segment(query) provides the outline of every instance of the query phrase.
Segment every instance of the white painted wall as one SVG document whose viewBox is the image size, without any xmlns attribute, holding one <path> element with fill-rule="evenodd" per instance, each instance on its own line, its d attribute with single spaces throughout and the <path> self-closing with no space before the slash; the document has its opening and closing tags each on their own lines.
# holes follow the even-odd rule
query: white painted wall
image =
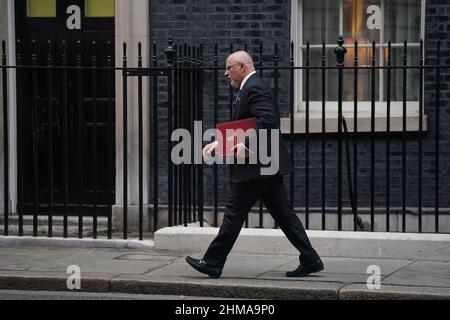
<svg viewBox="0 0 450 320">
<path fill-rule="evenodd" d="M 149 66 L 149 13 L 148 0 L 140 0 L 128 1 L 116 0 L 116 66 L 122 66 L 122 43 L 127 42 L 128 48 L 129 67 L 137 67 L 137 48 L 138 42 L 142 42 L 143 67 Z M 128 125 L 129 130 L 128 137 L 128 173 L 129 205 L 136 205 L 138 201 L 138 141 L 137 78 L 129 80 L 128 104 L 129 112 L 128 116 L 129 120 Z M 123 108 L 122 76 L 120 70 L 116 75 L 116 180 L 116 203 L 119 207 L 123 202 Z M 144 169 L 144 204 L 148 205 L 148 184 L 149 180 L 148 141 L 149 126 L 148 121 L 148 81 L 144 77 L 143 86 L 143 95 Z M 13 35 L 13 0 L 0 0 L 0 40 L 7 39 L 8 35 Z M 15 127 L 10 127 L 10 165 L 12 165 L 10 172 L 10 190 L 12 191 L 16 189 L 15 158 L 15 136 L 11 135 L 11 131 L 15 133 Z M 0 108 L 0 160 L 0 207 L 3 208 L 3 138 L 3 108 Z M 15 123 L 15 114 L 9 113 L 9 123 Z M 11 192 L 11 204 L 15 205 L 15 191 Z M 14 48 L 9 48 L 8 56 L 14 57 Z M 14 75 L 9 73 L 10 83 L 15 83 Z M 14 88 L 10 88 L 10 96 L 14 97 Z M 10 106 L 14 105 L 15 101 L 9 101 Z M 8 22 L 8 11 L 11 17 Z M 16 61 L 9 61 L 13 65 Z M 2 93 L 0 85 L 0 98 Z M 2 209 L 0 215 L 3 215 Z"/>
<path fill-rule="evenodd" d="M 128 1 L 116 0 L 115 40 L 116 44 L 116 66 L 122 66 L 123 49 L 122 44 L 127 42 L 128 67 L 137 67 L 138 43 L 142 42 L 143 67 L 149 67 L 149 13 L 148 0 L 138 0 Z M 128 205 L 133 206 L 138 205 L 138 181 L 139 177 L 138 168 L 138 78 L 128 78 L 128 188 Z M 123 87 L 122 74 L 119 70 L 116 74 L 116 209 L 112 219 L 120 225 L 122 220 L 123 192 L 123 154 L 124 150 L 123 137 Z M 149 131 L 148 114 L 148 81 L 144 76 L 143 83 L 143 154 L 144 200 L 144 207 L 148 206 L 149 180 L 149 163 L 148 159 L 149 149 L 148 135 Z M 136 218 L 138 211 L 130 210 L 128 214 L 129 224 Z"/>
<path fill-rule="evenodd" d="M 2 76 L 0 71 L 0 216 L 3 216 L 4 200 L 4 146 L 3 140 L 4 138 L 3 132 L 4 128 L 3 105 L 3 96 L 4 94 L 3 89 Z M 1 53 L 1 43 L 3 40 L 7 41 L 8 37 L 8 33 L 7 4 L 7 0 L 0 0 L 0 55 Z"/>
</svg>

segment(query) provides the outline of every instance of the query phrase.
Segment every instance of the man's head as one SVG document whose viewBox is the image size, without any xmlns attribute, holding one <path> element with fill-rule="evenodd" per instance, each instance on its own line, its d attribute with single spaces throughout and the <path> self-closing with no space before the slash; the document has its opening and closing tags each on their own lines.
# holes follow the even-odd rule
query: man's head
<svg viewBox="0 0 450 320">
<path fill-rule="evenodd" d="M 243 51 L 239 51 L 232 54 L 227 58 L 226 62 L 226 66 L 224 75 L 230 82 L 233 87 L 239 88 L 244 78 L 249 74 L 255 70 L 253 59 L 251 57 L 247 52 Z"/>
</svg>

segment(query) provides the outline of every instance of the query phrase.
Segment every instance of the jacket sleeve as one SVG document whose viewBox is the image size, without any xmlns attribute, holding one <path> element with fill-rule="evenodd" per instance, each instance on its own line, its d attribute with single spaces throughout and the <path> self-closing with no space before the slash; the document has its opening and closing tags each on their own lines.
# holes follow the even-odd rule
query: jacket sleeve
<svg viewBox="0 0 450 320">
<path fill-rule="evenodd" d="M 260 129 L 267 129 L 270 135 L 270 129 L 278 129 L 278 115 L 273 104 L 273 100 L 271 95 L 268 89 L 261 86 L 253 86 L 249 88 L 248 97 L 248 105 L 249 111 L 252 116 L 256 117 L 256 132 L 258 133 Z M 249 139 L 250 138 L 246 137 L 244 145 L 249 149 Z"/>
</svg>

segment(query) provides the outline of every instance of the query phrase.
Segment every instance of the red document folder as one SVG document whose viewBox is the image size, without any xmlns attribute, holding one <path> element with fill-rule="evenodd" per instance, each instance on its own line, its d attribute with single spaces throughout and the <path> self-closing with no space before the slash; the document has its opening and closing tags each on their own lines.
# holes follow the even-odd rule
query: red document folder
<svg viewBox="0 0 450 320">
<path fill-rule="evenodd" d="M 234 156 L 234 151 L 230 150 L 232 147 L 244 141 L 246 135 L 238 134 L 237 130 L 240 129 L 244 132 L 250 129 L 256 129 L 256 118 L 248 118 L 217 124 L 216 127 L 219 135 L 221 134 L 222 139 L 218 135 L 218 145 L 215 150 L 216 150 L 216 155 L 224 157 Z"/>
</svg>

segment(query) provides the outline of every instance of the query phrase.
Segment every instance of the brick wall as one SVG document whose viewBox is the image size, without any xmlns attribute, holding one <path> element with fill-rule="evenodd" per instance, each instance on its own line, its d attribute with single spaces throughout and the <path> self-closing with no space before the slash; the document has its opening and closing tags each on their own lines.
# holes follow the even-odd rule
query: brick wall
<svg viewBox="0 0 450 320">
<path fill-rule="evenodd" d="M 436 49 L 438 40 L 441 44 L 440 55 L 440 64 L 450 66 L 450 0 L 428 0 L 426 8 L 425 27 L 425 64 L 433 65 L 437 63 L 436 58 L 437 51 Z M 440 137 L 440 173 L 441 177 L 440 186 L 440 202 L 448 208 L 450 195 L 447 191 L 450 186 L 450 102 L 450 68 L 441 68 L 440 91 L 439 119 Z M 429 124 L 433 131 L 426 136 L 428 147 L 435 146 L 430 140 L 434 140 L 435 136 L 436 122 L 436 87 L 437 83 L 436 70 L 425 70 L 425 84 L 424 101 L 427 115 L 429 116 Z M 434 191 L 434 185 L 433 188 L 426 188 L 427 192 Z M 435 199 L 434 195 L 429 198 Z"/>
<path fill-rule="evenodd" d="M 187 0 L 158 0 L 150 2 L 150 29 L 151 41 L 156 41 L 158 45 L 158 60 L 165 61 L 163 52 L 166 48 L 169 37 L 173 37 L 174 43 L 178 45 L 188 44 L 197 46 L 203 43 L 204 49 L 204 65 L 214 66 L 215 56 L 214 45 L 218 43 L 218 53 L 217 60 L 220 66 L 224 66 L 226 58 L 230 51 L 230 45 L 234 46 L 232 51 L 247 49 L 257 64 L 262 60 L 267 64 L 272 65 L 275 52 L 275 42 L 278 43 L 279 64 L 289 63 L 290 22 L 290 4 L 282 0 L 251 0 L 247 1 L 233 0 L 215 0 L 211 1 Z M 222 71 L 218 74 L 219 80 L 219 90 L 218 113 L 219 121 L 225 121 L 229 119 L 229 84 L 224 80 Z M 212 94 L 206 94 L 204 103 L 205 115 L 205 128 L 213 125 L 214 101 Z M 229 171 L 222 165 L 219 169 L 220 184 L 219 189 L 219 200 L 222 205 L 228 186 L 227 176 Z M 286 84 L 287 78 L 280 75 L 279 86 L 283 88 L 279 94 L 279 101 L 284 103 L 287 109 L 288 92 Z M 161 150 L 160 163 L 167 163 L 165 135 L 159 146 Z M 205 168 L 205 190 L 211 189 L 211 183 L 212 172 L 211 168 Z M 213 92 L 211 86 L 214 75 L 208 72 L 206 82 L 205 92 Z M 160 182 L 166 181 L 165 170 L 166 166 L 162 165 Z M 163 108 L 159 112 L 160 116 L 164 118 L 167 111 Z M 168 190 L 163 182 L 161 188 Z M 271 77 L 268 71 L 265 76 Z M 160 194 L 164 198 L 164 190 Z M 263 49 L 261 58 L 261 43 Z M 211 203 L 209 196 L 207 203 Z"/>
<path fill-rule="evenodd" d="M 207 1 L 157 0 L 150 3 L 150 24 L 152 40 L 159 42 L 161 55 L 169 36 L 174 37 L 175 43 L 205 44 L 205 64 L 212 65 L 214 60 L 213 43 L 219 43 L 219 62 L 223 65 L 231 44 L 237 49 L 242 49 L 246 45 L 256 61 L 259 61 L 259 44 L 264 43 L 263 60 L 268 61 L 273 58 L 273 46 L 276 41 L 279 46 L 279 60 L 281 65 L 287 65 L 289 58 L 290 26 L 290 1 L 261 1 L 257 0 L 243 1 Z M 442 40 L 441 63 L 450 64 L 450 1 L 436 1 L 427 1 L 426 16 L 425 49 L 426 63 L 433 63 L 436 53 L 435 47 L 438 39 Z M 423 172 L 423 202 L 426 207 L 434 207 L 434 152 L 435 72 L 431 70 L 425 73 L 425 111 L 429 119 L 428 125 L 429 131 L 423 134 L 424 149 Z M 441 183 L 440 202 L 442 207 L 450 207 L 450 198 L 446 192 L 450 187 L 449 169 L 450 157 L 450 142 L 449 69 L 442 69 L 440 118 L 441 142 L 440 149 Z M 358 147 L 358 206 L 363 207 L 370 207 L 370 135 L 362 134 L 357 137 Z M 406 207 L 417 208 L 418 188 L 418 133 L 407 134 Z M 390 205 L 394 207 L 402 207 L 402 155 L 402 136 L 394 133 L 391 137 L 391 176 Z M 310 137 L 310 206 L 319 207 L 321 203 L 321 145 L 324 137 L 317 135 Z M 385 179 L 386 163 L 386 140 L 383 134 L 376 135 L 375 206 L 383 209 L 386 204 L 386 183 Z M 326 191 L 327 207 L 335 207 L 337 194 L 337 144 L 336 135 L 325 136 L 327 154 Z M 295 140 L 295 206 L 304 206 L 305 176 L 305 145 L 302 136 L 296 135 Z M 279 106 L 283 116 L 289 111 L 289 74 L 280 72 Z M 224 81 L 220 81 L 219 120 L 226 120 L 229 113 L 228 84 Z M 226 168 L 220 168 L 219 204 L 223 206 L 228 185 Z M 205 96 L 205 121 L 211 124 L 212 110 L 212 95 Z M 343 162 L 343 186 L 344 206 L 349 206 L 347 187 L 345 152 Z M 211 175 L 210 167 L 205 169 L 206 191 L 210 187 Z M 212 204 L 211 193 L 206 193 L 206 204 Z M 271 82 L 274 75 L 268 72 L 263 75 Z M 166 159 L 162 155 L 160 160 L 165 163 Z M 160 179 L 164 179 L 164 171 Z"/>
</svg>

